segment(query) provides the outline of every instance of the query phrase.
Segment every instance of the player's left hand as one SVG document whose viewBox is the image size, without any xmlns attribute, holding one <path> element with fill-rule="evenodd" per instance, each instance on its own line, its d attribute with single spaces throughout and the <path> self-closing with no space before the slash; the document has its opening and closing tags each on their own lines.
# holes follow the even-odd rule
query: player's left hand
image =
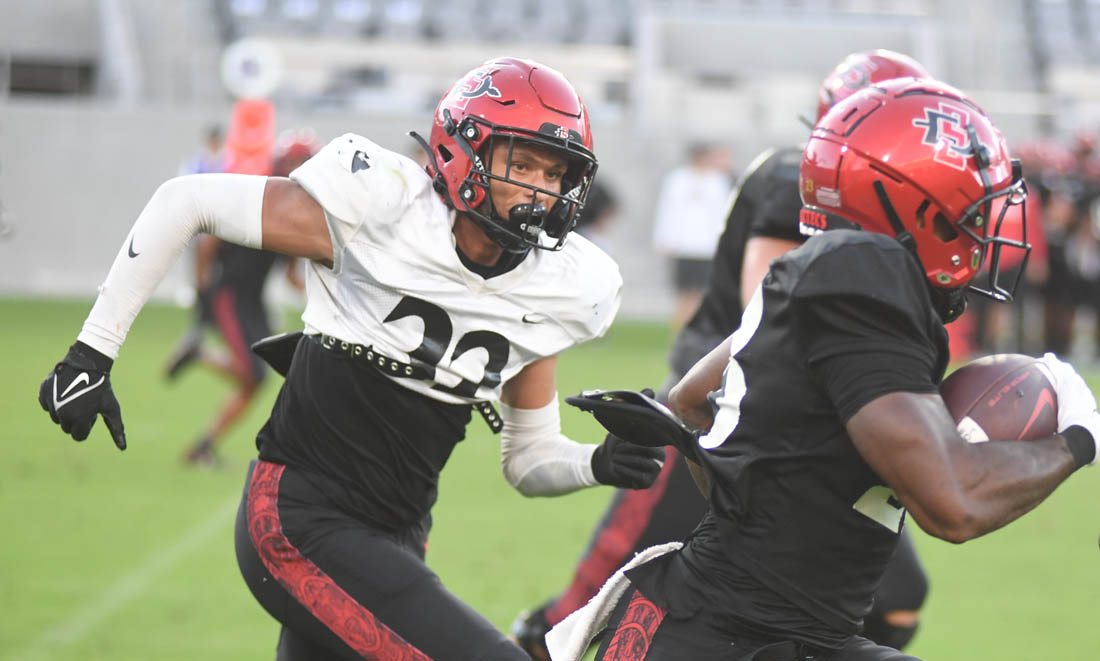
<svg viewBox="0 0 1100 661">
<path fill-rule="evenodd" d="M 1049 369 L 1057 396 L 1058 433 L 1078 424 L 1089 432 L 1096 446 L 1096 453 L 1091 464 L 1096 464 L 1100 457 L 1100 413 L 1097 408 L 1097 400 L 1091 389 L 1072 365 L 1059 359 L 1052 353 L 1047 353 L 1038 360 Z"/>
<path fill-rule="evenodd" d="M 62 361 L 58 363 L 42 383 L 39 392 L 39 403 L 49 414 L 52 420 L 75 440 L 82 441 L 87 438 L 97 418 L 101 414 L 116 446 L 121 450 L 126 450 L 126 441 L 119 403 L 110 384 L 109 375 L 113 360 L 78 340 Z"/>
<path fill-rule="evenodd" d="M 623 488 L 642 489 L 650 487 L 656 480 L 665 459 L 665 451 L 663 447 L 645 447 L 627 442 L 613 434 L 609 433 L 602 444 L 598 446 L 592 456 L 591 465 L 594 477 L 602 484 Z"/>
</svg>

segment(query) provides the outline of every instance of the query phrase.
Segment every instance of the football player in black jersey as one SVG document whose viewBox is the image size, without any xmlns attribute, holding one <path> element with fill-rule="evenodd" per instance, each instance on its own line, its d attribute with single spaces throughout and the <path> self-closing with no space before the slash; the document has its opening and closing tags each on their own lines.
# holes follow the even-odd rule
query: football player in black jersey
<svg viewBox="0 0 1100 661">
<path fill-rule="evenodd" d="M 977 106 L 954 88 L 931 80 L 898 79 L 866 88 L 834 106 L 814 128 L 799 169 L 803 228 L 816 235 L 776 260 L 746 306 L 739 330 L 690 369 L 670 393 L 670 403 L 683 420 L 706 432 L 680 444 L 706 483 L 710 509 L 683 546 L 628 570 L 597 658 L 605 660 L 721 659 L 736 660 L 897 660 L 913 658 L 857 635 L 908 515 L 929 534 L 959 544 L 1008 524 L 1037 505 L 1079 467 L 1095 462 L 1100 426 L 1095 397 L 1073 367 L 1050 354 L 1043 357 L 1058 396 L 1058 433 L 1046 439 L 970 444 L 960 436 L 937 390 L 949 360 L 945 325 L 964 311 L 966 288 L 1007 302 L 1015 286 L 1001 281 L 998 265 L 1003 250 L 1027 250 L 1024 244 L 998 236 L 1002 216 L 990 212 L 1022 204 L 1027 190 L 999 132 Z M 971 282 L 984 265 L 991 267 L 982 283 Z"/>
<path fill-rule="evenodd" d="M 304 335 L 287 337 L 293 358 L 269 419 L 257 436 L 259 458 L 249 468 L 236 527 L 237 564 L 257 601 L 283 625 L 276 654 L 280 660 L 349 659 L 526 661 L 526 653 L 450 591 L 423 561 L 439 474 L 476 409 L 501 434 L 502 472 L 513 487 L 528 496 L 556 495 L 599 484 L 636 488 L 652 485 L 664 452 L 608 437 L 600 445 L 576 443 L 561 433 L 555 375 L 557 353 L 607 331 L 618 309 L 621 278 L 614 262 L 587 239 L 570 235 L 596 169 L 587 110 L 572 85 L 555 69 L 528 60 L 501 58 L 486 62 L 459 79 L 438 103 L 429 140 L 419 140 L 429 153 L 427 168 L 358 134 L 339 136 L 286 178 L 217 174 L 178 177 L 161 186 L 142 212 L 118 254 L 77 341 L 39 388 L 39 402 L 63 431 L 83 441 L 100 413 L 118 448 L 127 447 L 119 406 L 108 375 L 130 325 L 160 279 L 194 235 L 204 231 L 229 242 L 307 258 Z"/>
<path fill-rule="evenodd" d="M 804 145 L 767 149 L 754 159 L 734 189 L 724 231 L 716 248 L 713 267 L 700 306 L 676 338 L 669 355 L 670 374 L 660 398 L 697 362 L 738 327 L 744 305 L 764 276 L 772 260 L 799 245 L 807 238 L 799 230 L 798 218 L 801 207 L 798 186 L 798 172 Z M 544 637 L 547 630 L 589 600 L 612 573 L 640 551 L 656 544 L 684 539 L 703 516 L 707 506 L 685 464 L 672 449 L 655 485 L 644 491 L 617 490 L 592 535 L 569 584 L 562 593 L 538 607 L 521 613 L 512 627 L 512 635 L 536 660 L 549 658 Z M 864 620 L 864 635 L 879 643 L 900 649 L 915 635 L 918 613 L 927 592 L 927 580 L 910 538 L 906 533 L 877 593 L 873 611 Z M 817 120 L 833 105 L 870 84 L 901 77 L 930 78 L 925 68 L 908 56 L 882 49 L 849 54 L 825 77 L 818 91 Z"/>
<path fill-rule="evenodd" d="M 169 358 L 165 371 L 166 379 L 175 379 L 187 366 L 198 363 L 227 377 L 236 386 L 209 424 L 184 455 L 185 462 L 193 465 L 210 466 L 218 463 L 217 447 L 224 436 L 246 411 L 267 374 L 267 367 L 259 356 L 250 351 L 251 345 L 271 334 L 269 314 L 263 295 L 268 275 L 278 258 L 275 253 L 239 246 L 204 234 L 197 239 L 195 267 L 197 299 L 195 308 L 197 319 Z M 316 153 L 319 146 L 307 132 L 278 146 L 271 168 L 271 176 L 285 177 Z M 206 326 L 216 329 L 224 342 L 226 351 L 214 351 L 202 343 Z M 294 260 L 288 260 L 286 267 L 287 281 L 301 292 L 304 286 Z"/>
</svg>

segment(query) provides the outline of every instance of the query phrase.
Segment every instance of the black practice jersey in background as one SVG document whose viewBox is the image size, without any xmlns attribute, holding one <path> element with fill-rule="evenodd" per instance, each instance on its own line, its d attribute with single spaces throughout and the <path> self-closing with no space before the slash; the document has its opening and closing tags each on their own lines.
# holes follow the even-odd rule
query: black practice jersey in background
<svg viewBox="0 0 1100 661">
<path fill-rule="evenodd" d="M 268 274 L 279 256 L 273 252 L 253 249 L 222 241 L 218 246 L 213 266 L 214 270 L 209 289 L 213 290 L 223 287 L 229 287 L 245 295 L 260 297 Z"/>
<path fill-rule="evenodd" d="M 393 383 L 362 358 L 323 348 L 317 338 L 308 336 L 300 342 L 269 419 L 256 437 L 261 460 L 287 465 L 316 477 L 314 486 L 329 497 L 333 505 L 373 527 L 396 533 L 422 523 L 436 499 L 438 476 L 456 443 L 463 439 L 472 408 L 468 405 L 452 405 L 433 400 Z"/>
<path fill-rule="evenodd" d="M 682 552 L 639 568 L 630 575 L 645 595 L 677 612 L 691 614 L 705 606 L 709 616 L 734 628 L 790 638 L 834 649 L 858 631 L 903 525 L 905 511 L 859 455 L 845 431 L 845 422 L 867 402 L 893 391 L 935 393 L 948 361 L 946 330 L 933 310 L 924 273 L 913 256 L 891 237 L 865 232 L 839 230 L 823 233 L 774 261 L 759 297 L 752 301 L 733 340 L 734 360 L 725 375 L 722 397 L 740 405 L 721 407 L 710 436 L 701 438 L 700 461 L 710 480 L 711 510 Z"/>
<path fill-rule="evenodd" d="M 741 299 L 741 276 L 745 247 L 749 238 L 760 236 L 801 242 L 806 238 L 799 233 L 799 213 L 801 206 L 798 188 L 799 170 L 803 149 L 800 145 L 764 151 L 755 159 L 736 186 L 723 233 L 716 247 L 711 274 L 699 307 L 677 337 L 670 355 L 670 366 L 674 374 L 685 374 L 691 366 L 722 341 L 739 325 L 744 303 Z"/>
</svg>

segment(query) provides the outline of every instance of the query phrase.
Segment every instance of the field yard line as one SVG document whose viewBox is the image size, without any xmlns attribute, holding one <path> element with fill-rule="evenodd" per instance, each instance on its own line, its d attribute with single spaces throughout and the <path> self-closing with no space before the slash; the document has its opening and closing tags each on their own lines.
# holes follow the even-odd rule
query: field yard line
<svg viewBox="0 0 1100 661">
<path fill-rule="evenodd" d="M 240 497 L 235 495 L 216 510 L 213 515 L 196 525 L 175 542 L 163 547 L 147 559 L 145 563 L 134 571 L 120 578 L 94 601 L 86 605 L 66 621 L 42 634 L 22 652 L 9 656 L 8 659 L 30 660 L 41 656 L 46 652 L 78 641 L 115 612 L 148 590 L 155 580 L 178 562 L 201 547 L 217 533 L 224 529 L 226 523 L 235 515 Z"/>
</svg>

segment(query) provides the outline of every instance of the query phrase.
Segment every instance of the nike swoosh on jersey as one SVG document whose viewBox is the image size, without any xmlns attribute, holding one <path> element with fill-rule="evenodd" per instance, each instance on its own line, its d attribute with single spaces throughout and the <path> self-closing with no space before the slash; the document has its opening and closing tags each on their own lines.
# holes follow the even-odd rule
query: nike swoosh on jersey
<svg viewBox="0 0 1100 661">
<path fill-rule="evenodd" d="M 131 237 L 128 248 L 128 257 L 133 258 L 138 257 L 140 253 L 135 252 L 133 248 L 133 237 Z"/>
<path fill-rule="evenodd" d="M 70 395 L 70 391 L 79 384 L 87 384 L 91 381 L 88 372 L 82 372 L 66 387 L 59 400 L 57 392 L 57 380 L 55 379 L 53 385 L 53 394 L 54 408 L 55 412 L 68 403 L 94 389 L 101 385 L 105 380 L 105 375 L 100 378 L 97 382 L 75 392 Z"/>
<path fill-rule="evenodd" d="M 531 324 L 537 324 L 543 322 L 546 318 L 546 316 L 540 313 L 525 313 L 520 320 L 524 323 Z"/>
</svg>

